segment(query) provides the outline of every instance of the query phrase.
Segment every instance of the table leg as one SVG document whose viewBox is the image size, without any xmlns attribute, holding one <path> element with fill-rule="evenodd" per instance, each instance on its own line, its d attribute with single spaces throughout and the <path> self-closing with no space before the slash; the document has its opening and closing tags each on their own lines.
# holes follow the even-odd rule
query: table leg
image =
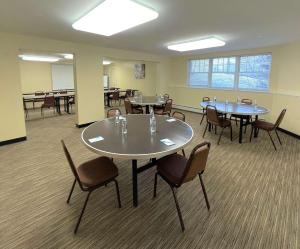
<svg viewBox="0 0 300 249">
<path fill-rule="evenodd" d="M 55 99 L 56 105 L 56 109 L 58 114 L 61 115 L 60 104 L 60 98 L 58 97 L 56 98 Z"/>
<path fill-rule="evenodd" d="M 68 114 L 70 114 L 69 109 L 69 101 L 70 97 L 68 95 L 66 98 L 66 110 Z"/>
<path fill-rule="evenodd" d="M 244 118 L 240 117 L 240 121 L 239 134 L 239 143 L 242 143 L 243 135 L 243 119 Z"/>
<path fill-rule="evenodd" d="M 254 132 L 254 137 L 256 138 L 258 135 L 258 129 L 255 129 Z M 255 116 L 255 121 L 259 120 L 258 119 L 258 115 Z"/>
<path fill-rule="evenodd" d="M 110 107 L 111 107 L 110 104 L 110 100 L 109 96 L 110 94 L 108 92 L 107 97 L 107 106 Z"/>
<path fill-rule="evenodd" d="M 149 109 L 149 105 L 146 105 L 146 114 L 149 114 L 150 113 Z"/>
<path fill-rule="evenodd" d="M 137 176 L 138 172 L 137 171 L 137 160 L 132 160 L 132 176 L 133 192 L 133 206 L 136 207 L 138 206 L 138 184 L 137 179 L 138 181 Z"/>
</svg>

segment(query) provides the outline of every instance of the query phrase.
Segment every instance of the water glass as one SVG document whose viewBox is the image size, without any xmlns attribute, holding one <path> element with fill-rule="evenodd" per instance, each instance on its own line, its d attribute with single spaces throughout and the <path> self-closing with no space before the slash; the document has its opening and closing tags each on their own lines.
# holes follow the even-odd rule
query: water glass
<svg viewBox="0 0 300 249">
<path fill-rule="evenodd" d="M 119 110 L 116 110 L 115 113 L 115 122 L 117 125 L 120 121 L 120 114 Z"/>
<path fill-rule="evenodd" d="M 124 119 L 122 121 L 122 132 L 123 134 L 127 134 L 127 121 L 128 120 Z"/>
</svg>

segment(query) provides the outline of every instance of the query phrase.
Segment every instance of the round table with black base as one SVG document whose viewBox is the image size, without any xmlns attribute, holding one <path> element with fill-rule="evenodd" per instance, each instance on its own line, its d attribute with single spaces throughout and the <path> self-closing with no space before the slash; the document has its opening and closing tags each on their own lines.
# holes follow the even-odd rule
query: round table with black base
<svg viewBox="0 0 300 249">
<path fill-rule="evenodd" d="M 165 104 L 166 102 L 166 100 L 162 99 L 157 96 L 138 96 L 140 97 L 135 97 L 130 99 L 131 104 L 135 105 L 144 106 L 145 106 L 146 110 L 146 114 L 149 114 L 150 112 L 150 106 L 154 106 L 156 105 L 160 106 Z"/>
<path fill-rule="evenodd" d="M 212 101 L 209 101 L 205 102 L 201 102 L 200 107 L 205 108 L 209 105 L 215 106 L 217 110 L 219 113 L 228 114 L 235 114 L 240 116 L 239 138 L 239 143 L 242 143 L 243 135 L 243 126 L 250 124 L 247 118 L 250 116 L 255 116 L 256 121 L 257 120 L 259 115 L 263 115 L 268 113 L 269 111 L 267 108 L 255 105 L 251 105 L 243 103 L 225 102 L 216 101 L 216 102 Z M 256 138 L 257 134 L 257 131 L 255 131 L 254 135 Z"/>
<path fill-rule="evenodd" d="M 186 123 L 176 119 L 175 121 L 166 116 L 156 116 L 157 130 L 155 133 L 151 134 L 150 129 L 150 115 L 142 114 L 135 115 L 133 114 L 126 115 L 128 127 L 127 134 L 122 134 L 122 127 L 121 123 L 116 123 L 114 118 L 110 118 L 96 122 L 84 129 L 81 136 L 83 143 L 92 151 L 103 156 L 114 158 L 128 159 L 132 160 L 132 176 L 133 198 L 133 206 L 138 206 L 138 182 L 137 180 L 138 174 L 154 166 L 156 162 L 156 158 L 162 157 L 176 152 L 180 150 L 190 143 L 194 135 L 193 129 Z M 137 159 L 151 159 L 149 163 L 140 167 L 137 166 Z M 167 145 L 160 141 L 166 138 L 174 142 L 174 145 Z M 89 140 L 101 136 L 103 140 L 95 142 Z"/>
</svg>

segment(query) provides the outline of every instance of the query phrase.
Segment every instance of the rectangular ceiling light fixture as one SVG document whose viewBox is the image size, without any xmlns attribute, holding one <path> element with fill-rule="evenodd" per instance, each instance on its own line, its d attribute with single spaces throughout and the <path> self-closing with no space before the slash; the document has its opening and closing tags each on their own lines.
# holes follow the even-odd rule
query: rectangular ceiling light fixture
<svg viewBox="0 0 300 249">
<path fill-rule="evenodd" d="M 170 45 L 168 47 L 169 50 L 173 50 L 182 52 L 187 51 L 197 50 L 215 47 L 225 46 L 225 42 L 220 40 L 216 38 L 208 38 L 206 39 L 198 40 L 196 41 L 186 42 L 178 44 Z"/>
<path fill-rule="evenodd" d="M 77 21 L 71 26 L 77 30 L 93 33 L 106 36 L 110 36 L 123 31 L 158 18 L 158 13 L 155 11 L 137 3 L 133 1 L 127 0 L 106 0 L 92 10 Z"/>
<path fill-rule="evenodd" d="M 45 56 L 35 55 L 19 55 L 19 57 L 23 60 L 27 61 L 31 61 L 48 62 L 56 62 L 60 60 L 60 58 L 56 57 Z"/>
</svg>

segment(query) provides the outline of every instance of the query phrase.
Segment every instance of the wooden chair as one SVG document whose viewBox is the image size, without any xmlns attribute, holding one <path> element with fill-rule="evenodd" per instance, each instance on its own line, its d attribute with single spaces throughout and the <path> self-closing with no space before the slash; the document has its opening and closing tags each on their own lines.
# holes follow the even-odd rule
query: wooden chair
<svg viewBox="0 0 300 249">
<path fill-rule="evenodd" d="M 165 93 L 163 96 L 165 100 L 168 100 L 170 98 L 169 95 L 170 94 Z"/>
<path fill-rule="evenodd" d="M 70 97 L 68 101 L 68 105 L 70 106 L 71 112 L 72 112 L 73 105 L 75 104 L 75 96 L 71 97 Z"/>
<path fill-rule="evenodd" d="M 218 113 L 216 107 L 211 105 L 207 105 L 206 109 L 207 117 L 207 122 L 203 135 L 203 139 L 209 125 L 212 127 L 213 126 L 215 126 L 215 133 L 217 131 L 217 127 L 221 127 L 222 128 L 217 144 L 219 145 L 223 132 L 224 129 L 228 127 L 229 129 L 230 127 L 231 137 L 231 142 L 232 140 L 232 129 L 231 122 L 228 120 L 218 115 Z"/>
<path fill-rule="evenodd" d="M 154 109 L 154 113 L 158 115 L 166 115 L 170 116 L 171 115 L 172 107 L 172 99 L 168 99 L 166 102 L 166 103 L 163 109 Z"/>
<path fill-rule="evenodd" d="M 206 108 L 202 108 L 202 119 L 201 117 L 200 125 L 201 125 L 203 121 L 205 116 L 206 116 Z M 202 100 L 202 102 L 206 102 L 210 101 L 210 97 L 203 97 Z"/>
<path fill-rule="evenodd" d="M 132 95 L 132 90 L 130 89 L 126 89 L 126 90 L 125 94 L 120 96 L 120 99 L 124 101 L 125 101 L 126 98 L 130 98 Z"/>
<path fill-rule="evenodd" d="M 35 99 L 33 101 L 33 109 L 35 109 L 35 103 L 38 102 L 43 102 L 44 100 L 42 96 L 44 96 L 46 93 L 42 91 L 36 91 L 34 95 L 37 96 L 41 96 L 41 98 Z"/>
<path fill-rule="evenodd" d="M 84 192 L 88 192 L 83 208 L 77 222 L 74 232 L 76 234 L 79 226 L 91 193 L 95 190 L 103 186 L 104 186 L 113 181 L 115 184 L 117 196 L 118 204 L 119 208 L 121 208 L 121 203 L 119 190 L 118 183 L 116 179 L 118 175 L 118 169 L 114 163 L 109 158 L 105 157 L 99 157 L 95 159 L 86 162 L 82 164 L 77 168 L 75 166 L 72 159 L 70 154 L 63 140 L 61 141 L 65 155 L 66 156 L 75 179 L 71 188 L 67 201 L 68 204 L 72 195 L 76 182 L 77 182 L 80 188 Z"/>
<path fill-rule="evenodd" d="M 252 123 L 252 126 L 250 138 L 250 142 L 251 142 L 253 133 L 254 130 L 258 132 L 260 128 L 261 129 L 267 131 L 268 134 L 273 145 L 275 150 L 277 150 L 276 146 L 272 137 L 271 134 L 272 130 L 273 132 L 274 130 L 280 144 L 281 146 L 282 144 L 282 143 L 278 133 L 277 130 L 281 123 L 285 115 L 286 111 L 286 109 L 283 109 L 277 119 L 275 123 L 276 124 L 271 123 L 261 120 L 257 120 Z"/>
<path fill-rule="evenodd" d="M 132 105 L 129 99 L 125 99 L 124 102 L 125 106 L 126 114 L 143 114 L 143 109 L 141 108 L 132 106 Z"/>
<path fill-rule="evenodd" d="M 44 102 L 41 107 L 41 116 L 45 117 L 44 116 L 44 115 L 43 109 L 45 108 L 49 108 L 47 109 L 53 108 L 53 112 L 55 113 L 56 106 L 55 97 L 53 96 L 45 96 L 44 101 Z"/>
<path fill-rule="evenodd" d="M 182 121 L 185 122 L 185 114 L 182 114 L 184 113 L 178 111 L 174 111 L 172 115 L 172 117 Z M 185 158 L 186 156 L 184 149 L 182 149 L 182 153 Z"/>
<path fill-rule="evenodd" d="M 25 99 L 23 97 L 23 108 L 25 113 L 25 117 L 27 120 L 28 114 L 28 110 Z"/>
<path fill-rule="evenodd" d="M 112 108 L 108 110 L 107 113 L 107 118 L 115 117 L 116 116 L 116 112 L 118 111 L 120 116 L 122 114 L 119 108 Z"/>
<path fill-rule="evenodd" d="M 202 176 L 205 170 L 206 165 L 210 148 L 210 142 L 204 142 L 197 145 L 192 151 L 188 159 L 178 154 L 173 154 L 162 158 L 157 161 L 157 171 L 155 175 L 154 183 L 154 187 L 153 198 L 156 198 L 157 180 L 158 174 L 162 179 L 166 181 L 170 187 L 172 191 L 182 230 L 182 231 L 186 230 L 184 224 L 177 198 L 176 194 L 176 190 L 185 183 L 192 181 L 198 174 L 208 211 L 210 209 L 210 205 L 208 199 L 203 181 Z"/>
</svg>

